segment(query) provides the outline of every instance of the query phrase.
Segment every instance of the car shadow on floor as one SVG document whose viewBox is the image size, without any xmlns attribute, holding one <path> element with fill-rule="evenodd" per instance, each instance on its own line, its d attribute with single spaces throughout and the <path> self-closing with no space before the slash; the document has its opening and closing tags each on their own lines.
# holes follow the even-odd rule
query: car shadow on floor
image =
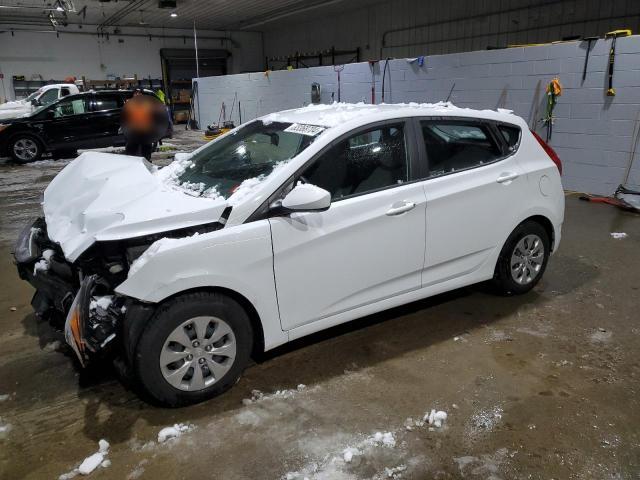
<svg viewBox="0 0 640 480">
<path fill-rule="evenodd" d="M 523 296 L 504 297 L 491 294 L 485 284 L 460 289 L 425 299 L 349 322 L 297 340 L 261 355 L 246 371 L 242 379 L 226 393 L 205 403 L 180 409 L 168 409 L 155 407 L 140 399 L 133 390 L 127 389 L 110 363 L 97 363 L 87 370 L 82 370 L 78 377 L 77 399 L 81 400 L 84 417 L 83 430 L 85 436 L 96 441 L 108 432 L 113 443 L 130 441 L 134 423 L 142 419 L 148 426 L 158 427 L 180 422 L 193 421 L 242 408 L 242 400 L 251 396 L 251 390 L 260 390 L 267 393 L 283 389 L 296 388 L 297 384 L 316 385 L 344 374 L 345 370 L 356 371 L 402 356 L 414 350 L 425 349 L 503 319 L 528 306 L 541 306 L 547 302 L 558 279 L 552 277 L 548 283 L 545 278 L 535 290 Z M 598 275 L 598 271 L 578 258 L 556 256 L 558 267 L 548 273 L 562 278 L 569 271 L 572 281 L 566 286 L 574 290 Z M 23 320 L 25 331 L 31 335 L 51 335 L 45 332 L 51 328 L 32 314 Z M 59 349 L 69 356 L 73 355 L 65 344 Z"/>
</svg>

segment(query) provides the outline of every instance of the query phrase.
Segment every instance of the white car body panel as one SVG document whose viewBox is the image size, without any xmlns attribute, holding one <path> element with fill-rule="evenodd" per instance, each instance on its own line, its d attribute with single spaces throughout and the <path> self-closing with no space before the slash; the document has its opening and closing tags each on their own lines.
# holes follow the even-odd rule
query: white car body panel
<svg viewBox="0 0 640 480">
<path fill-rule="evenodd" d="M 23 99 L 7 102 L 0 105 L 0 120 L 7 119 L 16 118 L 28 115 L 34 110 L 34 106 L 29 102 Z M 45 85 L 39 89 L 39 94 L 34 98 L 37 100 L 46 92 L 52 90 L 57 90 L 57 99 L 61 99 L 61 88 L 68 88 L 70 93 L 68 94 L 75 94 L 80 92 L 77 86 L 73 84 L 52 84 L 50 85 Z"/>
<path fill-rule="evenodd" d="M 43 208 L 50 238 L 60 244 L 67 259 L 73 262 L 90 246 L 97 241 L 115 240 L 134 237 L 217 221 L 226 206 L 226 201 L 192 197 L 164 184 L 149 170 L 150 166 L 143 158 L 94 152 L 85 152 L 68 165 L 59 173 L 45 190 Z"/>
<path fill-rule="evenodd" d="M 269 115 L 261 120 L 300 123 L 327 127 L 307 149 L 262 181 L 251 194 L 237 201 L 192 197 L 171 188 L 152 174 L 142 159 L 104 154 L 86 153 L 60 172 L 45 193 L 44 209 L 48 228 L 71 262 L 96 241 L 129 238 L 218 220 L 227 205 L 233 207 L 223 229 L 156 245 L 155 253 L 129 272 L 129 278 L 116 288 L 116 293 L 156 304 L 171 296 L 190 289 L 216 287 L 234 291 L 252 303 L 261 321 L 267 350 L 290 340 L 375 312 L 491 278 L 502 246 L 510 233 L 521 221 L 537 214 L 546 217 L 553 223 L 556 249 L 564 214 L 564 198 L 558 170 L 528 131 L 527 123 L 506 111 L 481 111 L 455 108 L 449 104 L 423 105 L 337 105 L 318 105 Z M 523 133 L 517 153 L 494 163 L 445 176 L 410 183 L 334 202 L 326 212 L 297 213 L 244 223 L 280 186 L 331 142 L 358 127 L 387 120 L 429 116 L 443 117 L 450 116 L 501 121 L 520 126 Z M 416 206 L 397 216 L 385 215 L 390 210 L 406 202 Z M 498 183 L 502 174 L 515 174 L 510 180 Z M 213 141 L 234 134 L 236 129 Z"/>
<path fill-rule="evenodd" d="M 270 225 L 268 220 L 260 220 L 229 229 L 224 229 L 183 239 L 165 250 L 161 250 L 124 282 L 116 288 L 116 292 L 130 296 L 135 293 L 136 297 L 144 301 L 157 303 L 170 296 L 190 289 L 201 288 L 219 287 L 231 290 L 241 295 L 251 303 L 259 314 L 262 324 L 266 350 L 287 342 L 289 337 L 280 326 L 277 296 L 274 283 Z"/>
<path fill-rule="evenodd" d="M 282 327 L 287 330 L 386 298 L 420 288 L 421 273 L 424 257 L 425 215 L 425 196 L 421 184 L 414 183 L 334 202 L 328 212 L 294 213 L 287 217 L 271 217 L 275 275 L 276 279 Z M 415 206 L 412 210 L 396 215 L 387 215 L 390 209 L 404 202 L 412 202 Z"/>
</svg>

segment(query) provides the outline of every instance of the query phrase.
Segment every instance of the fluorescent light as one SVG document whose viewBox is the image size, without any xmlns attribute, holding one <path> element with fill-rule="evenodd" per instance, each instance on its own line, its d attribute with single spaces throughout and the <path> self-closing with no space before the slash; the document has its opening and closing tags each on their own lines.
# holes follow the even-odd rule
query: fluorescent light
<svg viewBox="0 0 640 480">
<path fill-rule="evenodd" d="M 175 12 L 173 12 L 169 15 L 174 18 L 178 16 L 179 15 Z"/>
</svg>

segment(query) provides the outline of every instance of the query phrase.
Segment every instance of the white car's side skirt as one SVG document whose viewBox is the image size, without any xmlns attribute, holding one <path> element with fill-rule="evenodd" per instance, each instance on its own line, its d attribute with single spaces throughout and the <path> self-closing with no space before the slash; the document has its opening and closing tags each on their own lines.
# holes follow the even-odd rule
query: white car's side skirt
<svg viewBox="0 0 640 480">
<path fill-rule="evenodd" d="M 376 313 L 459 288 L 484 281 L 492 278 L 498 253 L 497 248 L 493 255 L 489 256 L 482 267 L 467 275 L 450 279 L 435 285 L 431 285 L 407 292 L 344 312 L 289 330 L 289 339 L 293 340 L 352 320 Z"/>
</svg>

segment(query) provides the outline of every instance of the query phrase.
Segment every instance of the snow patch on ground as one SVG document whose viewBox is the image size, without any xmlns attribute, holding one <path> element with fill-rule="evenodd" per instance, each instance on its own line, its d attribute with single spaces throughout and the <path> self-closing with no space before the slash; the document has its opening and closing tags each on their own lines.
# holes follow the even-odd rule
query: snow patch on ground
<svg viewBox="0 0 640 480">
<path fill-rule="evenodd" d="M 181 424 L 174 424 L 173 426 L 162 428 L 158 434 L 158 443 L 163 443 L 171 439 L 177 439 L 185 433 L 192 431 L 195 427 L 193 425 Z"/>
<path fill-rule="evenodd" d="M 607 330 L 603 328 L 599 328 L 599 329 L 592 334 L 591 334 L 590 338 L 591 342 L 596 343 L 604 343 L 608 342 L 611 338 L 612 336 L 612 332 L 608 331 Z"/>
<path fill-rule="evenodd" d="M 468 437 L 472 438 L 485 433 L 491 432 L 501 422 L 503 414 L 503 408 L 500 406 L 494 406 L 494 407 L 476 412 L 469 420 L 466 431 Z"/>
<path fill-rule="evenodd" d="M 2 439 L 6 438 L 9 433 L 12 429 L 12 425 L 8 423 L 2 421 L 2 419 L 0 416 L 0 439 Z"/>
<path fill-rule="evenodd" d="M 252 397 L 242 400 L 242 402 L 245 406 L 266 401 L 277 399 L 287 399 L 292 398 L 301 392 L 305 391 L 308 388 L 303 384 L 299 384 L 296 389 L 277 390 L 277 391 L 271 394 L 265 394 L 259 390 L 252 390 Z"/>
<path fill-rule="evenodd" d="M 111 464 L 110 460 L 106 459 L 109 452 L 110 444 L 106 440 L 102 439 L 98 441 L 98 451 L 87 457 L 76 467 L 71 471 L 59 476 L 57 480 L 68 480 L 75 477 L 79 474 L 84 475 L 88 475 L 90 474 L 99 467 L 106 468 L 110 466 Z"/>
<path fill-rule="evenodd" d="M 500 468 L 509 458 L 514 456 L 516 452 L 511 453 L 505 448 L 501 448 L 493 454 L 485 454 L 478 456 L 465 456 L 452 458 L 458 466 L 461 477 L 466 477 L 469 475 L 478 476 L 478 478 L 499 479 Z"/>
<path fill-rule="evenodd" d="M 142 459 L 136 466 L 129 474 L 127 477 L 127 480 L 136 480 L 142 476 L 145 470 L 144 466 L 148 463 L 148 459 Z"/>
<path fill-rule="evenodd" d="M 617 239 L 623 239 L 627 237 L 628 236 L 627 233 L 623 232 L 611 232 L 610 234 L 612 238 Z"/>
</svg>

